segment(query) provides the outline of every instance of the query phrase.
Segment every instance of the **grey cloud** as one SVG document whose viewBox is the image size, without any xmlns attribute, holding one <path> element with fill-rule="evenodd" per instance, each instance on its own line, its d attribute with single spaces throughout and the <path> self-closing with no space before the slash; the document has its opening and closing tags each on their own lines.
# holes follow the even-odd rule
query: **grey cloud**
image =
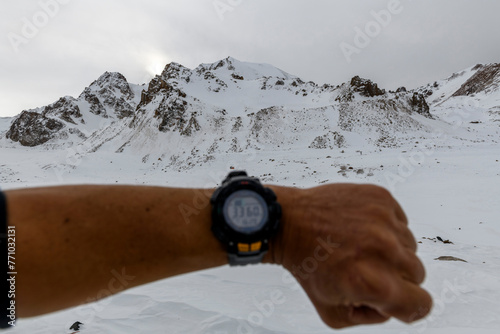
<svg viewBox="0 0 500 334">
<path fill-rule="evenodd" d="M 22 36 L 23 18 L 30 20 L 42 9 L 40 3 L 49 4 L 59 0 L 26 0 L 4 3 L 0 16 L 0 62 L 0 116 L 18 114 L 21 110 L 47 104 L 64 95 L 78 95 L 82 89 L 106 70 L 122 72 L 131 82 L 142 83 L 169 61 L 175 61 L 190 67 L 224 58 L 229 55 L 245 61 L 270 63 L 288 72 L 316 82 L 338 84 L 357 74 L 378 81 L 382 87 L 391 89 L 402 85 L 413 87 L 445 77 L 454 72 L 478 63 L 500 62 L 500 36 L 498 32 L 496 15 L 500 12 L 500 2 L 493 0 L 466 1 L 462 0 L 418 1 L 400 0 L 401 13 L 392 16 L 389 23 L 370 41 L 369 45 L 352 56 L 352 61 L 348 64 L 340 47 L 342 42 L 354 45 L 355 28 L 364 29 L 367 23 L 375 20 L 372 13 L 387 9 L 388 5 L 397 0 L 357 1 L 313 1 L 213 0 L 169 1 L 67 0 L 28 43 L 19 45 L 19 52 L 15 53 L 8 37 L 12 32 Z"/>
</svg>

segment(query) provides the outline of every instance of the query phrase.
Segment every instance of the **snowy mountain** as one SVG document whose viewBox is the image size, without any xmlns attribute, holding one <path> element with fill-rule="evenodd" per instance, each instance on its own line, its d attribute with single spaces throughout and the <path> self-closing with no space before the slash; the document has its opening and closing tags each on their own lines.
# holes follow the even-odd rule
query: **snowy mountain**
<svg viewBox="0 0 500 334">
<path fill-rule="evenodd" d="M 103 119 L 117 120 L 133 116 L 140 97 L 141 86 L 128 84 L 125 78 L 120 73 L 110 73 L 106 72 L 83 91 L 77 99 L 67 96 L 62 98 L 50 105 L 32 110 L 24 111 L 14 120 L 9 130 L 6 134 L 6 138 L 25 146 L 37 146 L 49 142 L 65 142 L 69 144 L 78 143 L 87 138 L 86 133 L 96 130 Z"/>
<path fill-rule="evenodd" d="M 291 149 L 304 144 L 317 148 L 348 146 L 360 142 L 381 146 L 394 145 L 410 132 L 412 138 L 416 133 L 429 131 L 425 118 L 432 119 L 428 106 L 422 94 L 411 91 L 386 92 L 370 81 L 356 77 L 350 82 L 336 87 L 307 82 L 269 65 L 246 63 L 229 57 L 213 64 L 203 64 L 192 71 L 176 63 L 168 64 L 161 75 L 155 77 L 147 87 L 129 84 L 120 73 L 106 73 L 84 90 L 78 98 L 65 97 L 46 107 L 25 111 L 15 119 L 5 137 L 24 146 L 36 146 L 45 144 L 51 147 L 74 145 L 86 142 L 93 152 L 106 143 L 109 150 L 118 151 L 131 150 L 148 154 L 162 152 L 162 143 L 183 141 L 183 137 L 192 137 L 201 146 L 191 146 L 205 159 L 209 159 L 212 151 L 237 152 L 247 148 L 262 149 L 269 145 L 276 147 L 283 145 Z M 199 158 L 195 153 L 190 158 Z"/>
<path fill-rule="evenodd" d="M 308 187 L 331 182 L 373 183 L 389 188 L 407 213 L 411 229 L 419 243 L 419 255 L 428 271 L 425 286 L 434 298 L 434 309 L 429 317 L 410 327 L 393 320 L 383 325 L 349 329 L 344 333 L 397 334 L 403 333 L 478 334 L 497 333 L 500 326 L 500 246 L 500 208 L 498 204 L 500 169 L 500 77 L 498 64 L 478 65 L 452 75 L 448 78 L 411 90 L 402 87 L 394 91 L 383 90 L 370 80 L 354 77 L 351 81 L 335 86 L 307 82 L 269 65 L 245 63 L 231 57 L 212 64 L 203 64 L 192 70 L 173 62 L 146 85 L 132 85 L 119 73 L 106 73 L 84 90 L 78 98 L 65 97 L 46 107 L 26 111 L 14 118 L 0 118 L 0 185 L 5 189 L 46 185 L 93 183 L 108 184 L 140 184 L 188 187 L 216 187 L 231 168 L 244 169 L 266 182 L 289 186 Z M 79 333 L 288 333 L 334 333 L 322 323 L 308 299 L 295 280 L 279 267 L 260 265 L 236 269 L 224 267 L 174 278 L 135 288 L 103 300 L 42 317 L 20 320 L 13 333 L 65 333 L 77 321 L 84 323 Z M 258 307 L 276 291 L 281 291 L 285 301 L 264 312 Z M 452 257 L 466 261 L 449 261 Z"/>
<path fill-rule="evenodd" d="M 455 74 L 445 80 L 427 86 L 426 92 L 433 103 L 441 103 L 451 98 L 468 96 L 477 98 L 483 100 L 489 96 L 496 94 L 498 99 L 498 93 L 500 90 L 500 64 L 492 64 L 486 65 L 478 64 L 478 65 Z"/>
</svg>

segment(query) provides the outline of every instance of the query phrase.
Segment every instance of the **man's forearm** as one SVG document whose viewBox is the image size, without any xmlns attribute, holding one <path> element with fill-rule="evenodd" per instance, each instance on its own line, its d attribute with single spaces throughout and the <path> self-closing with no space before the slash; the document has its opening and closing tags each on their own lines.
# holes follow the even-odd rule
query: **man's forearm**
<svg viewBox="0 0 500 334">
<path fill-rule="evenodd" d="M 98 296 L 99 291 L 107 291 L 111 294 L 121 290 L 167 277 L 226 264 L 227 256 L 222 246 L 210 231 L 210 207 L 209 202 L 210 190 L 125 186 L 68 186 L 60 187 L 6 191 L 8 207 L 8 224 L 17 228 L 17 301 L 19 316 L 33 316 L 80 304 L 107 295 Z"/>
<path fill-rule="evenodd" d="M 19 316 L 34 316 L 91 301 L 125 289 L 172 276 L 223 265 L 228 262 L 226 250 L 211 232 L 211 207 L 208 200 L 213 190 L 126 186 L 70 186 L 7 191 L 8 224 L 16 227 L 16 266 L 17 276 L 16 303 Z M 283 214 L 279 232 L 270 243 L 270 249 L 263 262 L 279 263 L 297 278 L 325 323 L 335 328 L 384 322 L 393 316 L 405 322 L 413 322 L 428 314 L 432 305 L 432 298 L 421 286 L 425 276 L 425 269 L 416 255 L 417 244 L 408 226 L 407 218 L 397 201 L 384 189 L 373 185 L 331 184 L 308 189 L 272 187 L 282 207 Z M 301 274 L 301 267 L 307 268 L 307 275 Z"/>
</svg>

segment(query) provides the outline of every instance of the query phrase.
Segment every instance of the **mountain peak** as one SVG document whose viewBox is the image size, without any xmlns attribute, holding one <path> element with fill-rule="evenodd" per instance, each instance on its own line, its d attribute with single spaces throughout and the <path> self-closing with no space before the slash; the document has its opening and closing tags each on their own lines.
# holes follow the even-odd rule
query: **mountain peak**
<svg viewBox="0 0 500 334">
<path fill-rule="evenodd" d="M 380 96 L 385 94 L 385 90 L 380 89 L 377 84 L 368 79 L 361 78 L 358 76 L 356 76 L 351 79 L 351 83 L 350 84 L 353 90 L 363 96 L 368 97 Z"/>
<path fill-rule="evenodd" d="M 84 95 L 94 94 L 97 95 L 107 95 L 112 96 L 123 95 L 131 98 L 134 94 L 131 89 L 129 84 L 125 76 L 118 72 L 110 72 L 106 71 L 105 73 L 101 75 L 98 79 L 91 83 L 89 87 L 86 88 L 80 97 Z"/>
<path fill-rule="evenodd" d="M 192 73 L 192 71 L 188 68 L 179 63 L 175 62 L 170 62 L 172 63 L 167 64 L 161 74 L 161 77 L 165 79 L 169 79 L 174 78 L 172 79 L 188 78 Z"/>
<path fill-rule="evenodd" d="M 241 63 L 240 61 L 232 57 L 228 56 L 228 57 L 208 65 L 208 70 L 214 71 L 224 67 L 228 70 L 233 72 L 236 68 L 235 67 L 235 63 L 236 65 Z"/>
<path fill-rule="evenodd" d="M 96 85 L 102 86 L 106 84 L 121 83 L 128 83 L 127 79 L 120 73 L 118 72 L 110 72 L 106 71 L 106 72 L 102 74 L 99 78 L 92 83 L 91 86 Z"/>
<path fill-rule="evenodd" d="M 274 66 L 263 63 L 244 62 L 230 56 L 226 57 L 226 58 L 210 64 L 202 64 L 198 66 L 197 71 L 200 72 L 210 71 L 216 73 L 219 77 L 229 76 L 247 80 L 256 80 L 267 77 L 274 77 L 287 80 L 298 78 Z"/>
</svg>

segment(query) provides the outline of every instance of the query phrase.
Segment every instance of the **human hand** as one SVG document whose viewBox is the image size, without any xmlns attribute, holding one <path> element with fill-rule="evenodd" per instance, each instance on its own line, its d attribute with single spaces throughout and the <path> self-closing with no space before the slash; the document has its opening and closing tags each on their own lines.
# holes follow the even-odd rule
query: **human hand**
<svg viewBox="0 0 500 334">
<path fill-rule="evenodd" d="M 430 312 L 432 301 L 430 295 L 420 287 L 425 275 L 424 267 L 415 254 L 417 244 L 407 225 L 407 218 L 398 203 L 385 189 L 371 185 L 333 184 L 307 189 L 275 188 L 283 208 L 282 228 L 271 246 L 271 262 L 281 264 L 292 273 L 302 286 L 325 323 L 334 329 L 357 325 L 381 323 L 393 317 L 408 323 L 422 318 Z"/>
</svg>

